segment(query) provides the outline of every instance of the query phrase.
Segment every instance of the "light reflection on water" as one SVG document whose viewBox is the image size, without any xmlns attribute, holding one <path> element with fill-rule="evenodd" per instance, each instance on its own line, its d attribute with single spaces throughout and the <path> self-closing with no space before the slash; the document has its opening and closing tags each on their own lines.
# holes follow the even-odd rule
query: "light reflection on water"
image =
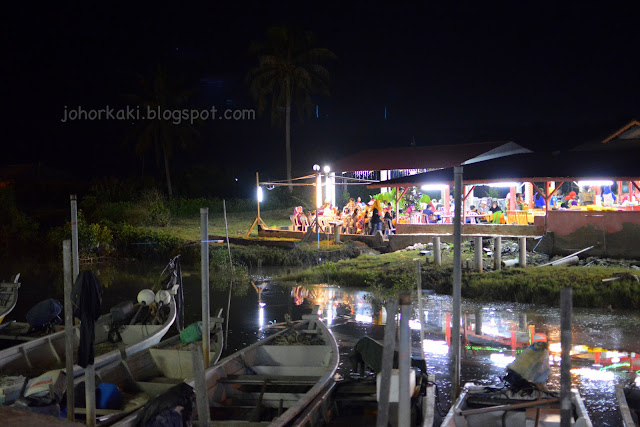
<svg viewBox="0 0 640 427">
<path fill-rule="evenodd" d="M 637 327 L 640 323 L 640 314 L 633 312 L 610 313 L 604 310 L 590 309 L 575 309 L 573 318 L 572 377 L 573 386 L 578 388 L 590 413 L 594 425 L 620 425 L 614 391 L 615 384 L 632 382 L 640 370 L 640 334 Z M 482 384 L 499 384 L 506 367 L 514 358 L 511 344 L 515 341 L 517 348 L 529 345 L 532 332 L 535 340 L 549 340 L 551 349 L 551 372 L 548 383 L 549 389 L 560 389 L 560 309 L 530 305 L 505 303 L 485 304 L 463 301 L 462 313 L 468 324 L 467 340 L 478 343 L 464 353 L 462 360 L 462 383 L 472 381 Z M 425 337 L 423 346 L 427 359 L 428 366 L 436 372 L 437 382 L 444 388 L 450 388 L 447 321 L 450 321 L 451 298 L 447 296 L 429 296 L 423 295 Z M 318 304 L 323 308 L 330 299 L 332 308 L 340 304 L 352 307 L 352 315 L 345 320 L 365 324 L 385 324 L 387 314 L 372 306 L 370 297 L 366 291 L 340 288 L 322 285 L 305 287 L 306 295 L 305 302 L 310 305 Z M 416 357 L 419 353 L 419 325 L 416 294 L 414 295 L 413 314 L 410 324 L 413 331 L 413 352 Z M 335 315 L 331 309 L 331 322 L 336 323 Z M 482 324 L 476 331 L 476 323 Z"/>
</svg>

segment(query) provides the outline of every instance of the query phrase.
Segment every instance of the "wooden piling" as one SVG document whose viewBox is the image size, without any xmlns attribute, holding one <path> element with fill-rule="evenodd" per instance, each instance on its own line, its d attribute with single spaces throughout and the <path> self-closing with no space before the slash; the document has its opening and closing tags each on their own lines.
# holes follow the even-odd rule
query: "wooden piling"
<svg viewBox="0 0 640 427">
<path fill-rule="evenodd" d="M 386 306 L 387 318 L 384 333 L 384 344 L 383 349 L 381 378 L 380 393 L 378 397 L 378 402 L 377 427 L 387 427 L 388 423 L 389 401 L 390 385 L 396 339 L 396 315 L 398 307 L 398 299 L 392 298 L 387 302 Z"/>
<path fill-rule="evenodd" d="M 78 228 L 77 205 L 77 196 L 74 194 L 70 195 L 71 213 L 71 230 L 72 238 L 71 243 L 72 253 L 73 273 L 72 280 L 74 283 L 79 273 L 79 262 L 78 239 Z"/>
<path fill-rule="evenodd" d="M 501 236 L 496 236 L 494 242 L 493 258 L 494 264 L 494 269 L 497 270 L 501 270 L 502 266 L 501 255 Z"/>
<path fill-rule="evenodd" d="M 64 281 L 64 308 L 65 330 L 65 355 L 66 377 L 67 413 L 67 419 L 73 422 L 75 417 L 74 408 L 74 377 L 73 373 L 74 359 L 74 348 L 73 311 L 71 299 L 72 295 L 73 279 L 72 281 L 71 240 L 63 240 L 63 259 Z"/>
<path fill-rule="evenodd" d="M 521 237 L 518 239 L 519 243 L 519 266 L 524 269 L 527 265 L 526 252 L 526 239 L 525 237 Z"/>
<path fill-rule="evenodd" d="M 200 208 L 201 220 L 201 286 L 202 308 L 202 342 L 203 358 L 205 366 L 209 366 L 210 342 L 210 317 L 209 302 L 209 259 L 208 226 L 208 208 Z"/>
<path fill-rule="evenodd" d="M 434 262 L 437 266 L 441 266 L 442 264 L 441 251 L 440 236 L 434 236 L 433 239 Z"/>
<path fill-rule="evenodd" d="M 483 253 L 482 244 L 482 238 L 481 236 L 478 236 L 474 237 L 474 244 L 475 268 L 476 272 L 480 272 L 480 274 L 483 270 L 483 266 L 482 257 Z"/>
<path fill-rule="evenodd" d="M 572 422 L 571 387 L 571 364 L 570 353 L 572 342 L 572 288 L 566 287 L 561 290 L 561 349 L 561 393 L 560 397 L 561 403 L 561 427 L 569 427 Z"/>
</svg>

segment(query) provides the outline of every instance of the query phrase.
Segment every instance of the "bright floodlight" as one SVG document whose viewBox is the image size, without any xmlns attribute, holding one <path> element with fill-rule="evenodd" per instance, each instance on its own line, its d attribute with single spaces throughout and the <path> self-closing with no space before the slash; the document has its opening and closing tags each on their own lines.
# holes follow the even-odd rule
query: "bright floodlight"
<svg viewBox="0 0 640 427">
<path fill-rule="evenodd" d="M 261 203 L 263 200 L 263 192 L 262 187 L 258 187 L 257 192 L 257 198 L 259 203 Z"/>
<path fill-rule="evenodd" d="M 313 170 L 316 171 L 320 171 L 320 166 L 318 164 L 314 164 L 313 166 Z"/>
<path fill-rule="evenodd" d="M 586 181 L 578 181 L 578 184 L 580 187 L 585 186 L 596 186 L 613 185 L 613 181 L 607 180 L 588 180 Z"/>
<path fill-rule="evenodd" d="M 331 169 L 329 169 L 331 168 L 327 165 L 324 166 L 324 171 L 325 173 L 329 173 Z"/>
<path fill-rule="evenodd" d="M 425 191 L 434 190 L 442 190 L 447 188 L 449 186 L 446 184 L 427 184 L 422 186 L 421 185 L 421 190 Z"/>
<path fill-rule="evenodd" d="M 505 188 L 518 187 L 520 184 L 517 182 L 497 182 L 496 183 L 492 183 L 486 184 L 490 187 L 499 188 Z"/>
</svg>

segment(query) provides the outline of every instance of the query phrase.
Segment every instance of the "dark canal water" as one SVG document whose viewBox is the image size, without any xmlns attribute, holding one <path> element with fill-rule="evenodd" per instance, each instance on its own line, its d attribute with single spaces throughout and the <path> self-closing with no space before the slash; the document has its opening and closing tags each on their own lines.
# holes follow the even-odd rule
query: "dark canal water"
<svg viewBox="0 0 640 427">
<path fill-rule="evenodd" d="M 365 290 L 346 289 L 325 285 L 292 288 L 269 280 L 269 276 L 279 270 L 262 269 L 254 272 L 254 282 L 258 285 L 267 283 L 260 297 L 249 283 L 245 295 L 232 297 L 227 355 L 260 339 L 263 334 L 260 329 L 271 322 L 283 320 L 286 312 L 296 319 L 309 312 L 314 304 L 320 305 L 325 319 L 330 325 L 339 343 L 341 355 L 346 356 L 357 340 L 366 334 L 382 340 L 385 315 Z M 579 389 L 595 426 L 618 426 L 621 422 L 614 395 L 614 385 L 632 381 L 640 371 L 640 314 L 636 312 L 589 309 L 575 309 L 573 319 L 573 339 L 572 374 L 573 385 Z M 506 365 L 514 358 L 509 345 L 514 329 L 518 341 L 528 341 L 527 329 L 533 326 L 537 335 L 544 334 L 550 343 L 553 358 L 548 388 L 559 388 L 560 368 L 559 348 L 560 336 L 560 314 L 558 308 L 508 303 L 479 303 L 463 301 L 462 311 L 468 323 L 468 340 L 474 343 L 476 328 L 485 341 L 465 353 L 462 359 L 462 383 L 472 381 L 478 384 L 499 384 Z M 423 294 L 425 314 L 425 340 L 423 345 L 429 369 L 436 373 L 441 409 L 449 408 L 450 371 L 446 327 L 451 307 L 451 297 Z M 34 260 L 0 264 L 0 278 L 7 280 L 13 274 L 21 271 L 21 287 L 18 305 L 5 321 L 13 319 L 24 321 L 25 312 L 37 302 L 50 297 L 62 299 L 62 273 L 56 263 L 41 263 Z M 135 299 L 138 292 L 159 282 L 163 263 L 121 263 L 86 265 L 81 268 L 96 271 L 106 289 L 103 304 L 105 310 L 123 299 Z M 198 320 L 201 311 L 200 272 L 183 265 L 185 292 L 185 324 Z M 413 354 L 418 355 L 420 351 L 417 298 L 414 294 L 413 314 L 411 323 L 413 330 Z M 227 305 L 227 293 L 211 291 L 211 315 Z M 343 356 L 339 373 L 345 376 L 350 373 L 347 358 Z M 501 339 L 506 342 L 506 346 L 496 343 Z"/>
</svg>

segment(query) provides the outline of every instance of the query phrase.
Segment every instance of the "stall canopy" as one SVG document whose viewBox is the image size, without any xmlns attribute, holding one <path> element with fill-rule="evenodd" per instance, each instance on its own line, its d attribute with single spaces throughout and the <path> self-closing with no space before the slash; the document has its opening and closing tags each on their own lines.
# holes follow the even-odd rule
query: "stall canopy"
<svg viewBox="0 0 640 427">
<path fill-rule="evenodd" d="M 608 149 L 600 150 L 529 153 L 519 154 L 464 165 L 463 178 L 463 184 L 476 184 L 519 181 L 539 182 L 552 181 L 564 181 L 590 179 L 633 181 L 640 181 L 640 148 L 624 148 L 613 150 Z M 367 188 L 392 187 L 406 187 L 437 183 L 452 184 L 454 178 L 453 167 L 449 167 L 424 173 L 369 184 Z"/>
<path fill-rule="evenodd" d="M 499 142 L 490 142 L 453 145 L 421 146 L 366 150 L 347 157 L 340 160 L 331 167 L 333 171 L 347 172 L 367 170 L 423 169 L 436 169 L 450 167 L 522 153 L 531 153 L 528 149 L 510 141 L 503 141 Z"/>
</svg>

